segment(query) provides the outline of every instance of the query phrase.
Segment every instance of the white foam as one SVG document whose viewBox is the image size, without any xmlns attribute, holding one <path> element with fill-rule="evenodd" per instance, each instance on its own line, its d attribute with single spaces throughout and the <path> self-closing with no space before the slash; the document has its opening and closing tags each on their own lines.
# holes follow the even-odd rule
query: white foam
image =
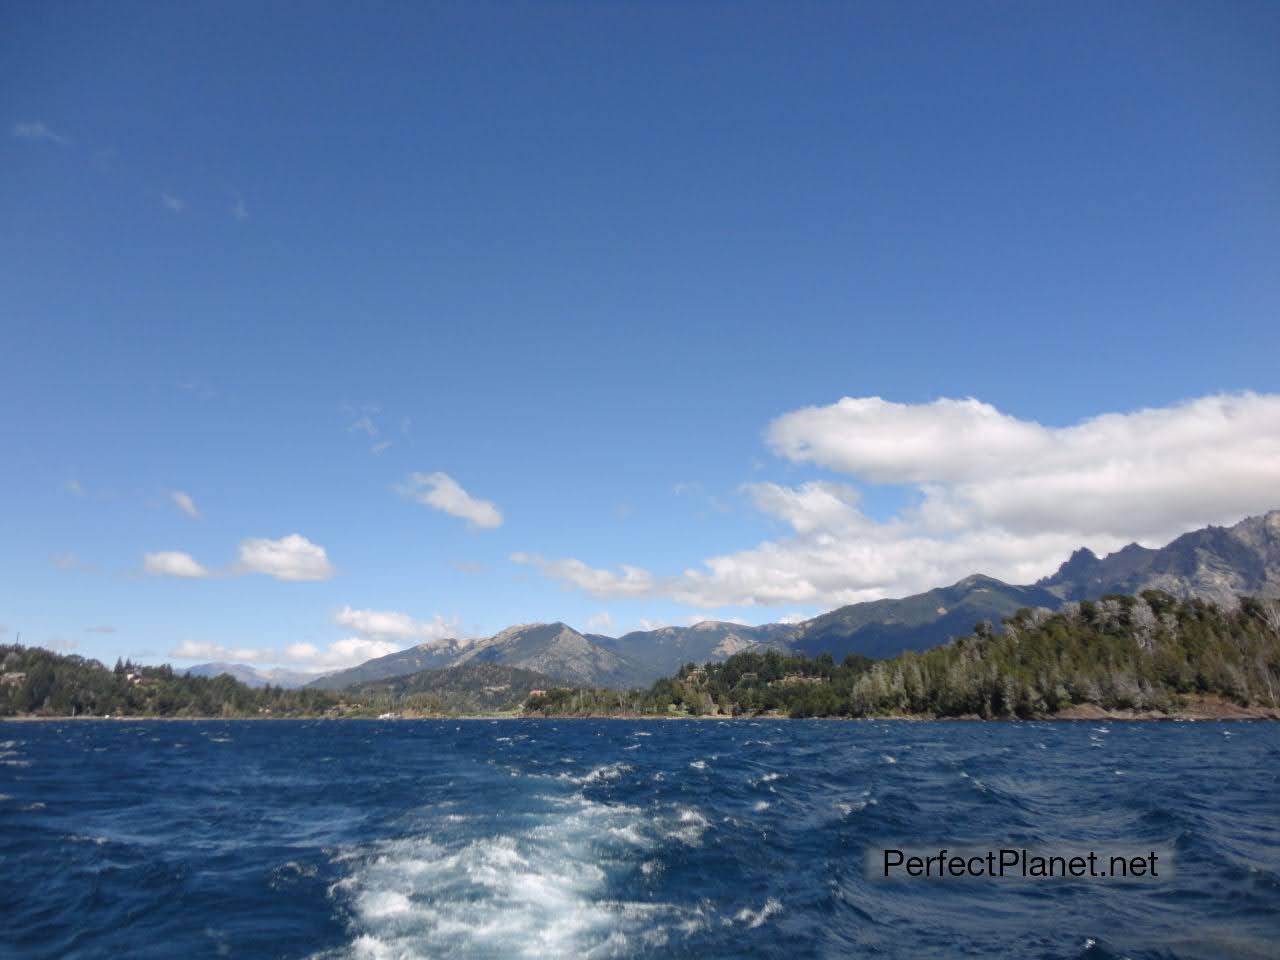
<svg viewBox="0 0 1280 960">
<path fill-rule="evenodd" d="M 748 908 L 742 908 L 734 919 L 752 929 L 758 928 L 771 917 L 782 911 L 782 905 L 776 898 L 768 898 L 759 911 L 753 911 Z"/>
<path fill-rule="evenodd" d="M 607 899 L 611 877 L 631 870 L 647 876 L 660 869 L 661 861 L 645 855 L 670 838 L 695 844 L 709 825 L 693 808 L 678 808 L 655 818 L 651 809 L 595 802 L 578 795 L 541 797 L 551 805 L 525 830 L 510 833 L 510 815 L 486 817 L 496 831 L 485 835 L 483 822 L 460 834 L 443 822 L 438 832 L 343 851 L 334 859 L 348 866 L 349 874 L 330 890 L 350 911 L 352 940 L 341 956 L 357 958 L 476 957 L 623 957 L 664 945 L 673 937 L 706 925 L 704 908 Z"/>
<path fill-rule="evenodd" d="M 575 777 L 565 773 L 560 774 L 560 778 L 578 784 L 587 784 L 620 780 L 625 774 L 631 771 L 632 767 L 628 764 L 615 762 L 597 767 L 582 777 Z"/>
<path fill-rule="evenodd" d="M 689 763 L 689 766 L 694 769 L 702 770 L 706 769 L 707 765 L 706 761 L 702 760 L 696 760 Z"/>
</svg>

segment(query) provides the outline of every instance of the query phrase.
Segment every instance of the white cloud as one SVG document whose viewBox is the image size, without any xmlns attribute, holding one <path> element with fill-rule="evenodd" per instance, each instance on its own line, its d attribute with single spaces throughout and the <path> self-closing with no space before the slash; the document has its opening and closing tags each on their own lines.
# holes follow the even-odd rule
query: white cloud
<svg viewBox="0 0 1280 960">
<path fill-rule="evenodd" d="M 202 641 L 185 640 L 169 652 L 170 657 L 183 660 L 201 660 L 247 662 L 270 662 L 274 659 L 271 651 L 253 648 L 233 648 L 214 643 Z"/>
<path fill-rule="evenodd" d="M 84 497 L 86 494 L 82 484 L 77 479 L 69 479 L 64 485 L 64 489 L 73 496 Z"/>
<path fill-rule="evenodd" d="M 334 615 L 335 622 L 368 638 L 380 640 L 427 641 L 446 638 L 458 631 L 457 617 L 447 622 L 437 613 L 431 621 L 419 621 L 405 613 L 394 611 L 382 611 L 370 609 L 355 609 L 346 605 Z"/>
<path fill-rule="evenodd" d="M 398 651 L 400 647 L 392 642 L 351 637 L 321 647 L 307 641 L 289 644 L 282 649 L 269 648 L 233 647 L 206 641 L 185 640 L 169 652 L 170 657 L 177 660 L 235 662 L 262 665 L 283 665 L 310 672 L 321 672 L 347 668 L 377 657 L 385 656 Z"/>
<path fill-rule="evenodd" d="M 365 433 L 368 437 L 373 438 L 379 434 L 379 429 L 369 415 L 365 414 L 360 416 L 347 427 L 348 432 L 360 432 Z"/>
<path fill-rule="evenodd" d="M 231 210 L 231 214 L 234 219 L 241 222 L 245 222 L 249 219 L 250 215 L 245 202 L 241 194 L 237 191 L 232 190 L 230 194 L 232 203 Z"/>
<path fill-rule="evenodd" d="M 161 202 L 164 207 L 171 212 L 178 214 L 182 213 L 185 208 L 185 203 L 180 197 L 168 192 L 161 192 L 160 197 Z"/>
<path fill-rule="evenodd" d="M 545 576 L 562 580 L 566 585 L 578 588 L 596 597 L 644 597 L 660 595 L 663 591 L 658 580 L 649 572 L 641 568 L 624 564 L 616 571 L 594 568 L 576 559 L 550 560 L 542 557 L 523 553 L 514 553 L 509 557 L 513 562 L 532 566 Z"/>
<path fill-rule="evenodd" d="M 503 522 L 502 514 L 494 503 L 473 497 L 448 475 L 441 471 L 429 474 L 416 473 L 399 489 L 402 494 L 435 509 L 466 520 L 470 526 L 486 529 L 500 527 Z"/>
<path fill-rule="evenodd" d="M 315 581 L 331 579 L 335 572 L 328 559 L 324 548 L 295 533 L 276 540 L 260 538 L 249 538 L 242 541 L 239 547 L 239 564 L 243 570 L 267 575 L 283 581 Z"/>
<path fill-rule="evenodd" d="M 586 623 L 586 627 L 588 631 L 596 633 L 602 633 L 608 631 L 615 625 L 612 616 L 606 611 L 600 611 L 587 619 Z"/>
<path fill-rule="evenodd" d="M 772 618 L 774 622 L 782 624 L 798 624 L 812 618 L 814 614 L 809 614 L 797 612 L 792 612 L 780 615 Z"/>
<path fill-rule="evenodd" d="M 86 632 L 101 634 L 112 634 L 116 632 L 116 628 L 109 625 L 97 625 L 95 626 L 87 627 Z"/>
<path fill-rule="evenodd" d="M 383 440 L 372 444 L 370 450 L 375 455 L 380 454 L 389 448 L 394 444 L 390 441 Z"/>
<path fill-rule="evenodd" d="M 19 122 L 12 125 L 11 132 L 14 137 L 22 139 L 52 142 L 64 145 L 70 143 L 67 138 L 58 134 L 42 122 Z"/>
<path fill-rule="evenodd" d="M 777 418 L 766 431 L 768 443 L 781 457 L 842 472 L 861 484 L 904 484 L 916 494 L 916 504 L 883 521 L 863 514 L 857 486 L 814 480 L 794 487 L 759 482 L 744 487 L 757 508 L 787 524 L 790 535 L 705 560 L 701 567 L 663 578 L 629 565 L 618 573 L 570 559 L 550 560 L 517 553 L 512 558 L 597 597 L 665 597 L 699 607 L 800 604 L 828 606 L 913 593 L 981 571 L 1013 582 L 1029 582 L 1049 573 L 1081 544 L 1105 553 L 1133 540 L 1156 546 L 1191 528 L 1227 523 L 1280 505 L 1280 395 L 1214 395 L 1167 407 L 1103 415 L 1063 428 L 1017 419 L 976 400 L 941 400 L 925 404 L 896 404 L 876 398 L 846 398 L 830 406 L 807 408 Z"/>
<path fill-rule="evenodd" d="M 175 505 L 185 514 L 192 518 L 199 518 L 200 514 L 191 496 L 185 492 L 176 490 L 171 492 L 170 496 Z"/>
<path fill-rule="evenodd" d="M 194 559 L 190 554 L 176 551 L 162 551 L 146 554 L 144 558 L 144 568 L 146 572 L 153 575 L 186 578 L 201 578 L 209 576 L 209 571 Z"/>
<path fill-rule="evenodd" d="M 358 665 L 368 660 L 388 655 L 399 651 L 401 647 L 391 642 L 351 637 L 334 642 L 324 649 L 310 643 L 295 643 L 285 647 L 283 659 L 287 662 L 311 670 L 338 670 Z"/>
</svg>

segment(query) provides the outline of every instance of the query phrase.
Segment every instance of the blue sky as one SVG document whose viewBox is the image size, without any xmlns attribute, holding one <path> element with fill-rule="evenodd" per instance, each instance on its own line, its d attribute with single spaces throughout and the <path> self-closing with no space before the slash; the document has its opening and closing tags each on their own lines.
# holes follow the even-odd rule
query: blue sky
<svg viewBox="0 0 1280 960">
<path fill-rule="evenodd" d="M 1104 550 L 1280 506 L 1280 270 L 1280 8 L 1270 3 L 653 4 L 37 4 L 10 11 L 0 42 L 0 394 L 1 398 L 0 635 L 98 656 L 248 658 L 318 669 L 444 634 L 485 635 L 513 622 L 557 619 L 606 632 L 707 617 L 765 621 L 944 583 L 978 570 L 1017 579 L 1047 574 L 1077 544 Z"/>
</svg>

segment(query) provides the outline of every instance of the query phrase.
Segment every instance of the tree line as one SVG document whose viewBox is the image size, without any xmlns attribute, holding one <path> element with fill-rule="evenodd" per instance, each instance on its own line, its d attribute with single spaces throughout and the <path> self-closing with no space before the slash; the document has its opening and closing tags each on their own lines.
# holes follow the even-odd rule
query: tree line
<svg viewBox="0 0 1280 960">
<path fill-rule="evenodd" d="M 252 688 L 226 674 L 211 678 L 192 676 L 174 671 L 169 665 L 142 666 L 123 659 L 110 670 L 100 662 L 75 655 L 61 655 L 36 647 L 0 644 L 0 716 L 22 715 L 68 717 L 85 716 L 174 717 L 287 717 L 349 715 L 360 707 L 329 691 L 309 689 L 286 690 L 275 686 Z"/>
<path fill-rule="evenodd" d="M 533 716 L 723 716 L 860 717 L 893 715 L 1000 718 L 1048 716 L 1076 704 L 1170 712 L 1187 696 L 1217 696 L 1243 706 L 1280 707 L 1280 601 L 1245 597 L 1230 610 L 1152 590 L 1137 596 L 1111 595 L 1094 602 L 1067 603 L 1057 611 L 1021 608 L 998 628 L 987 622 L 942 646 L 876 661 L 853 654 L 838 663 L 829 655 L 811 657 L 774 650 L 739 653 L 720 663 L 689 664 L 645 690 L 556 687 L 526 699 L 521 712 Z M 375 716 L 384 711 L 452 712 L 519 708 L 520 693 L 545 677 L 509 668 L 404 678 L 340 692 L 317 689 L 251 688 L 228 675 L 210 678 L 184 675 L 167 666 L 143 666 L 120 660 L 112 670 L 97 661 L 31 647 L 0 645 L 0 716 L 272 717 Z"/>
</svg>

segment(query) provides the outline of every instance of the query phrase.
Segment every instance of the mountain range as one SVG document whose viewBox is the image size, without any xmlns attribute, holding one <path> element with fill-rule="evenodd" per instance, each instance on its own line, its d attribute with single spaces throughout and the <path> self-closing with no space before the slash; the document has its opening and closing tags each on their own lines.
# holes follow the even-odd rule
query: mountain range
<svg viewBox="0 0 1280 960">
<path fill-rule="evenodd" d="M 1095 599 L 1111 593 L 1137 594 L 1155 588 L 1182 599 L 1199 598 L 1229 607 L 1242 595 L 1280 597 L 1280 509 L 1227 527 L 1207 527 L 1184 534 L 1160 549 L 1131 544 L 1101 559 L 1087 549 L 1077 550 L 1054 574 L 1031 585 L 1013 585 L 979 574 L 913 596 L 848 605 L 800 623 L 751 626 L 718 621 L 632 632 L 616 638 L 582 633 L 563 623 L 518 625 L 484 639 L 433 641 L 314 679 L 301 675 L 314 687 L 339 690 L 419 673 L 489 663 L 535 673 L 563 685 L 613 687 L 646 685 L 690 662 L 721 661 L 737 652 L 773 649 L 816 656 L 826 652 L 839 659 L 849 654 L 880 658 L 936 646 L 984 621 L 997 625 L 1023 606 L 1056 609 L 1066 602 Z M 272 671 L 274 679 L 242 665 L 207 664 L 189 669 L 192 673 L 228 672 L 242 680 L 240 670 L 277 685 L 295 685 L 300 675 L 285 678 L 286 671 Z"/>
</svg>

